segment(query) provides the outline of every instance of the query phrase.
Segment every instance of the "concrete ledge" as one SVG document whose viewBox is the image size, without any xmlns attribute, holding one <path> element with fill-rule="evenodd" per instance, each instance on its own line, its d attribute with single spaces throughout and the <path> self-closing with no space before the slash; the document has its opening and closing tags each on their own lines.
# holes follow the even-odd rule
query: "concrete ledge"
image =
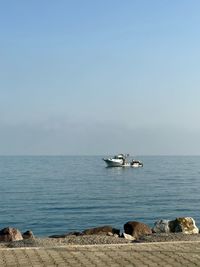
<svg viewBox="0 0 200 267">
<path fill-rule="evenodd" d="M 3 248 L 0 249 L 0 266 L 38 266 L 64 266 L 75 267 L 79 266 L 86 267 L 90 267 L 95 266 L 99 267 L 106 266 L 104 267 L 134 266 L 138 267 L 145 266 L 153 267 L 158 266 L 166 266 L 170 267 L 185 266 L 200 266 L 200 241 L 174 241 L 172 242 L 161 242 L 141 243 L 121 244 L 87 245 L 69 245 L 53 247 L 47 247 Z"/>
</svg>

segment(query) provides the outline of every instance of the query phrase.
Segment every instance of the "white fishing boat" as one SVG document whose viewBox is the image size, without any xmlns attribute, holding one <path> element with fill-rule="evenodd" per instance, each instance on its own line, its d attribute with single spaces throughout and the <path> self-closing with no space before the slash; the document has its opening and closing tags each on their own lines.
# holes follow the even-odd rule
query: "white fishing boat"
<svg viewBox="0 0 200 267">
<path fill-rule="evenodd" d="M 135 167 L 133 168 L 143 167 L 143 163 L 141 161 L 137 160 L 132 160 L 131 162 L 127 162 L 127 160 L 126 160 L 129 155 L 130 154 L 119 154 L 113 157 L 107 158 L 103 158 L 103 159 L 106 163 L 108 167 Z"/>
<path fill-rule="evenodd" d="M 108 167 L 122 167 L 126 162 L 126 157 L 127 159 L 128 155 L 123 154 L 119 154 L 111 158 L 103 158 L 103 159 L 106 163 Z"/>
</svg>

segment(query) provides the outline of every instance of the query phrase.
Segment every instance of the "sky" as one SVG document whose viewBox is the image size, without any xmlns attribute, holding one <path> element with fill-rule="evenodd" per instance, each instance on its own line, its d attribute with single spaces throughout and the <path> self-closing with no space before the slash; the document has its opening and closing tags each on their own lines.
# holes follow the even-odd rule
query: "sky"
<svg viewBox="0 0 200 267">
<path fill-rule="evenodd" d="M 0 0 L 0 155 L 110 155 L 118 153 L 128 153 L 132 155 L 200 155 L 200 125 L 199 121 L 200 107 L 200 0 L 103 0 L 99 1 L 89 0 L 17 0 Z"/>
</svg>

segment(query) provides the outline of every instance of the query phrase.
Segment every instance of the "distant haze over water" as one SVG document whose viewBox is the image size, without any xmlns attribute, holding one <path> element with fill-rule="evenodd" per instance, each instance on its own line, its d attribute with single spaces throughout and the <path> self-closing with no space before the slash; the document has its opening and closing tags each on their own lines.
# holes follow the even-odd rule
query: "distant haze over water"
<svg viewBox="0 0 200 267">
<path fill-rule="evenodd" d="M 137 158 L 144 162 L 144 167 L 136 169 L 130 168 L 106 168 L 101 156 L 0 156 L 0 212 L 1 216 L 0 225 L 1 229 L 7 226 L 17 227 L 21 231 L 31 229 L 35 235 L 42 236 L 83 230 L 92 227 L 109 224 L 122 230 L 124 223 L 130 220 L 141 221 L 152 226 L 157 219 L 172 219 L 182 216 L 190 216 L 194 218 L 199 226 L 200 222 L 199 206 L 200 202 L 200 156 L 142 156 Z"/>
</svg>

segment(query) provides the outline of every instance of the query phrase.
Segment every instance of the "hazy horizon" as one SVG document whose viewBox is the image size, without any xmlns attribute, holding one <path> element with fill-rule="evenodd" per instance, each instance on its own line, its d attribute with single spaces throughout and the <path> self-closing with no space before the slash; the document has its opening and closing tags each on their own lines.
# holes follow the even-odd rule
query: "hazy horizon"
<svg viewBox="0 0 200 267">
<path fill-rule="evenodd" d="M 48 155 L 42 154 L 31 154 L 27 155 L 23 154 L 14 154 L 0 155 L 0 157 L 96 157 L 113 156 L 119 154 L 119 153 L 108 154 L 108 153 L 106 154 L 98 154 L 94 155 L 90 154 L 59 154 L 61 155 L 55 154 L 46 154 Z M 141 155 L 131 154 L 130 153 L 129 158 L 133 157 L 137 157 L 138 160 L 140 156 L 141 157 L 200 157 L 200 155 L 191 155 L 187 154 L 183 155 L 184 154 L 178 155 L 172 155 L 168 154 L 164 155 L 153 154 L 151 155 L 149 154 L 145 155 Z"/>
<path fill-rule="evenodd" d="M 200 95 L 200 52 L 200 18 L 199 14 L 200 2 L 196 0 L 187 1 L 129 0 L 123 2 L 118 0 L 100 1 L 67 1 L 12 0 L 1 3 L 0 18 L 1 25 L 0 46 L 0 155 L 111 155 L 121 152 L 136 155 L 200 155 L 200 127 L 199 122 L 200 107 L 199 103 Z"/>
</svg>

